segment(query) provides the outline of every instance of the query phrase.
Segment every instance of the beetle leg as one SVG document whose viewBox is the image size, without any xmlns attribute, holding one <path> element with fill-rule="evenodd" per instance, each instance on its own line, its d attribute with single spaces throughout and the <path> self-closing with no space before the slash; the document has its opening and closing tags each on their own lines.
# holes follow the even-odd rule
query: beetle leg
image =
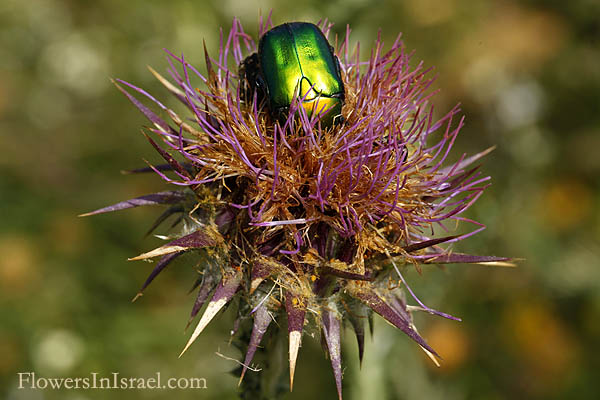
<svg viewBox="0 0 600 400">
<path fill-rule="evenodd" d="M 240 89 L 240 95 L 241 99 L 247 102 L 252 100 L 256 86 L 256 78 L 259 74 L 259 69 L 258 54 L 254 53 L 244 59 L 240 64 L 238 70 Z"/>
<path fill-rule="evenodd" d="M 264 79 L 260 73 L 258 73 L 256 77 L 255 82 L 257 93 L 257 100 L 259 104 L 263 102 L 264 99 L 268 98 L 269 94 L 268 87 L 265 82 Z"/>
<path fill-rule="evenodd" d="M 335 61 L 336 70 L 337 74 L 341 81 L 341 65 L 338 57 L 333 52 L 333 55 L 335 59 L 336 63 Z"/>
</svg>

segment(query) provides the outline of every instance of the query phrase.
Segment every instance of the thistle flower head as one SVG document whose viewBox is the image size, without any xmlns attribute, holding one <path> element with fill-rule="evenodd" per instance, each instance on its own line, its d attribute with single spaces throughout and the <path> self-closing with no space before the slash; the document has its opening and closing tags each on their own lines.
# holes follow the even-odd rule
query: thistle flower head
<svg viewBox="0 0 600 400">
<path fill-rule="evenodd" d="M 418 333 L 411 316 L 413 309 L 458 319 L 425 306 L 408 287 L 400 269 L 423 264 L 505 262 L 507 258 L 465 255 L 439 246 L 456 242 L 482 230 L 484 225 L 460 216 L 482 193 L 490 181 L 471 165 L 490 151 L 463 157 L 453 163 L 446 162 L 463 122 L 458 105 L 438 120 L 434 117 L 430 70 L 419 63 L 414 68 L 399 36 L 387 51 L 379 37 L 365 61 L 359 52 L 359 46 L 350 48 L 348 27 L 344 39 L 330 37 L 330 24 L 325 20 L 318 25 L 333 46 L 339 61 L 345 92 L 341 123 L 330 126 L 320 123 L 325 110 L 308 114 L 300 92 L 291 104 L 287 118 L 275 119 L 257 93 L 247 96 L 238 69 L 248 55 L 257 51 L 256 43 L 236 18 L 228 36 L 222 36 L 218 58 L 206 57 L 206 70 L 204 74 L 182 57 L 168 52 L 169 79 L 150 69 L 157 79 L 187 108 L 187 115 L 179 115 L 142 89 L 120 80 L 115 84 L 150 121 L 147 138 L 167 163 L 136 171 L 153 171 L 177 190 L 146 195 L 96 211 L 91 214 L 151 204 L 161 204 L 169 206 L 153 228 L 173 214 L 178 214 L 179 227 L 167 244 L 133 259 L 160 258 L 142 290 L 176 257 L 185 252 L 205 252 L 196 286 L 199 291 L 190 316 L 190 323 L 208 302 L 184 352 L 224 306 L 239 296 L 239 320 L 254 319 L 241 375 L 242 379 L 271 321 L 287 320 L 289 341 L 290 387 L 293 383 L 294 369 L 305 326 L 316 327 L 321 332 L 330 358 L 338 391 L 341 399 L 341 368 L 340 337 L 342 321 L 348 321 L 356 334 L 361 360 L 364 348 L 365 324 L 375 312 L 409 336 L 435 361 L 437 354 Z M 475 224 L 471 232 L 461 235 L 435 235 L 458 222 Z M 270 17 L 260 23 L 260 36 L 272 27 Z M 403 294 L 403 287 L 410 293 L 411 307 Z M 143 104 L 138 98 L 154 105 L 153 109 Z"/>
</svg>

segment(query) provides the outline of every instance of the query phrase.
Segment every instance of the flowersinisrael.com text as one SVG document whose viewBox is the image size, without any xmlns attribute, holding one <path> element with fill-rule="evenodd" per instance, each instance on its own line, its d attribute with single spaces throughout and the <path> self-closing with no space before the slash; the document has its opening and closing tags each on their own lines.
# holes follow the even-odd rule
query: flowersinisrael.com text
<svg viewBox="0 0 600 400">
<path fill-rule="evenodd" d="M 183 378 L 176 378 L 172 377 L 163 379 L 160 372 L 151 377 L 135 377 L 123 376 L 118 372 L 113 372 L 107 376 L 94 372 L 90 373 L 89 376 L 79 377 L 45 377 L 37 376 L 35 372 L 18 372 L 18 389 L 58 390 L 63 389 L 71 390 L 72 389 L 78 390 L 97 389 L 119 389 L 128 390 L 132 389 L 136 390 L 151 389 L 207 389 L 207 383 L 205 378 L 197 377 Z"/>
</svg>

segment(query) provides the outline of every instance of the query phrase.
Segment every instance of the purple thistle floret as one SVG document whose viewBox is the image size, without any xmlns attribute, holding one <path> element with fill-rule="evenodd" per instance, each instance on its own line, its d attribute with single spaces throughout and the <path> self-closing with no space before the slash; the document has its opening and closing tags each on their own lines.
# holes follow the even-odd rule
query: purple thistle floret
<svg viewBox="0 0 600 400">
<path fill-rule="evenodd" d="M 193 289 L 199 289 L 190 317 L 190 323 L 210 297 L 205 310 L 185 348 L 184 352 L 220 310 L 234 298 L 240 297 L 237 326 L 251 316 L 246 355 L 240 375 L 241 383 L 265 334 L 279 327 L 270 320 L 288 319 L 290 388 L 305 325 L 319 327 L 330 359 L 340 400 L 342 377 L 340 334 L 343 320 L 349 322 L 356 334 L 361 362 L 364 349 L 364 322 L 375 312 L 411 337 L 435 362 L 438 355 L 415 330 L 410 310 L 421 310 L 452 319 L 459 319 L 427 307 L 410 289 L 400 270 L 408 265 L 466 263 L 508 264 L 509 258 L 461 254 L 439 246 L 460 241 L 484 229 L 482 224 L 461 216 L 489 185 L 489 178 L 472 165 L 492 149 L 448 163 L 449 153 L 464 122 L 458 106 L 437 120 L 431 103 L 433 78 L 421 62 L 412 68 L 399 35 L 387 52 L 379 36 L 367 61 L 361 61 L 358 44 L 352 51 L 349 44 L 350 28 L 341 42 L 336 35 L 333 44 L 339 60 L 345 89 L 344 122 L 330 127 L 320 124 L 326 110 L 309 115 L 302 105 L 302 94 L 292 102 L 287 120 L 273 120 L 261 99 L 243 97 L 238 66 L 258 47 L 236 18 L 227 38 L 222 33 L 218 58 L 205 57 L 207 72 L 204 76 L 183 57 L 167 51 L 170 81 L 151 69 L 156 78 L 189 110 L 189 116 L 183 118 L 144 90 L 120 79 L 115 84 L 152 124 L 147 129 L 157 139 L 145 136 L 167 163 L 130 172 L 154 172 L 179 190 L 146 195 L 89 213 L 93 214 L 158 203 L 169 206 L 151 230 L 175 213 L 180 231 L 171 235 L 169 243 L 132 259 L 161 257 L 141 291 L 176 257 L 186 252 L 196 252 L 207 260 Z M 434 237 L 436 231 L 449 232 L 448 222 L 468 222 L 476 228 L 465 234 Z M 260 37 L 272 27 L 270 16 L 259 24 Z M 406 288 L 418 306 L 408 306 L 400 286 Z M 130 93 L 136 94 L 157 106 L 154 112 Z M 325 20 L 318 25 L 328 38 L 331 25 Z M 390 281 L 398 283 L 398 288 L 390 289 Z"/>
</svg>

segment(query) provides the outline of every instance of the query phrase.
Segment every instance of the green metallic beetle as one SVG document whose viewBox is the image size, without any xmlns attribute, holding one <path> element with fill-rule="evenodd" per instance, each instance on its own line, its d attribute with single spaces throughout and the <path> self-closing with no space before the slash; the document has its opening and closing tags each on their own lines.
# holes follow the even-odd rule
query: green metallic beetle
<svg viewBox="0 0 600 400">
<path fill-rule="evenodd" d="M 241 63 L 239 68 L 241 96 L 244 101 L 251 101 L 256 93 L 259 102 L 267 99 L 267 106 L 273 118 L 283 121 L 287 118 L 290 105 L 296 95 L 303 99 L 302 105 L 309 117 L 315 112 L 327 111 L 321 117 L 322 126 L 328 127 L 343 120 L 341 112 L 345 97 L 344 86 L 341 77 L 339 59 L 334 55 L 334 50 L 318 27 L 311 23 L 293 22 L 276 26 L 264 34 L 259 41 L 258 52 L 249 56 Z"/>
</svg>

